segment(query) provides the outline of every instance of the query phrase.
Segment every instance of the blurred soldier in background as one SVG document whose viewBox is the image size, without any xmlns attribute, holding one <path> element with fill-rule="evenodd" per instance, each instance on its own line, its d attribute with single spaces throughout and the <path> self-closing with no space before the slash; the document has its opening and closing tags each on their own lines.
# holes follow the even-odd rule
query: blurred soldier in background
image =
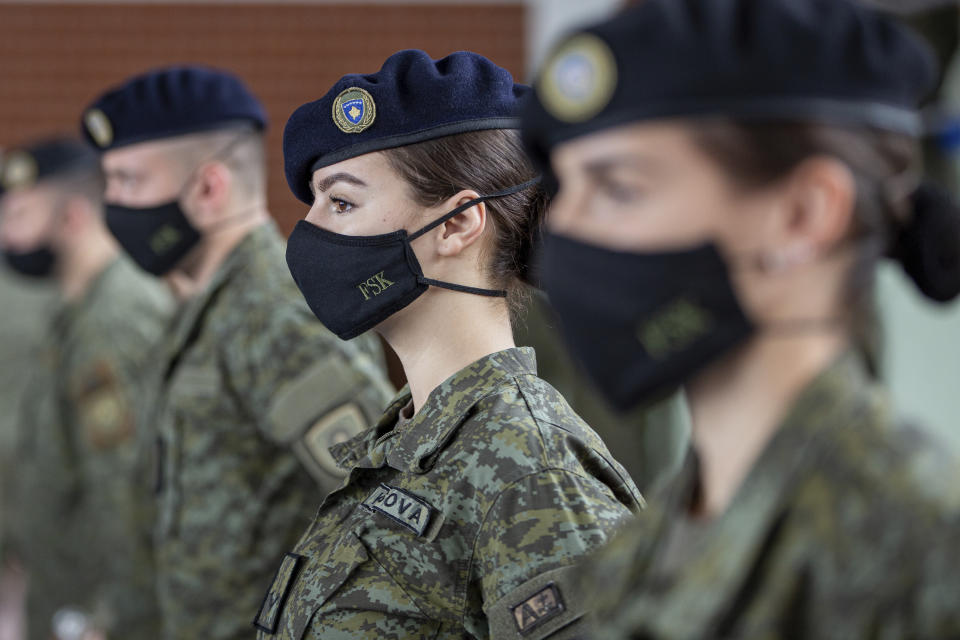
<svg viewBox="0 0 960 640">
<path fill-rule="evenodd" d="M 340 483 L 343 473 L 326 449 L 360 432 L 380 414 L 393 392 L 383 373 L 380 345 L 366 336 L 344 343 L 318 323 L 298 292 L 284 261 L 284 246 L 267 210 L 263 133 L 267 118 L 258 100 L 231 74 L 199 67 L 180 67 L 151 71 L 103 94 L 86 112 L 82 121 L 88 140 L 102 150 L 107 180 L 107 221 L 120 243 L 144 270 L 165 278 L 183 304 L 156 360 L 155 403 L 151 424 L 156 426 L 156 486 L 159 512 L 156 534 L 159 594 L 165 638 L 250 638 L 251 623 L 277 564 L 326 495 Z"/>
<path fill-rule="evenodd" d="M 4 260 L 0 266 L 0 340 L 0 640 L 18 640 L 21 636 L 24 577 L 19 567 L 13 566 L 13 561 L 5 552 L 4 533 L 7 529 L 6 521 L 11 517 L 9 488 L 14 468 L 16 426 L 19 422 L 20 399 L 28 381 L 24 373 L 36 359 L 44 328 L 35 320 L 48 314 L 55 290 L 47 280 L 29 279 L 17 276 Z M 0 198 L 4 190 L 0 183 Z M 0 167 L 3 153 L 0 149 Z"/>
<path fill-rule="evenodd" d="M 27 279 L 19 276 L 4 262 L 0 266 L 0 329 L 0 558 L 3 557 L 4 541 L 2 537 L 5 527 L 2 522 L 8 517 L 7 507 L 8 475 L 12 467 L 16 426 L 19 422 L 20 399 L 28 381 L 24 373 L 36 359 L 43 334 L 43 323 L 38 323 L 37 319 L 49 314 L 55 291 L 47 279 Z M 0 198 L 4 191 L 0 187 Z"/>
<path fill-rule="evenodd" d="M 79 140 L 55 139 L 12 150 L 3 159 L 0 176 L 5 192 L 0 203 L 0 246 L 9 265 L 23 275 L 54 280 L 62 302 L 49 324 L 45 346 L 22 398 L 14 459 L 5 475 L 12 487 L 13 516 L 7 521 L 13 555 L 21 560 L 29 576 L 28 637 L 45 640 L 59 633 L 55 626 L 67 621 L 104 632 L 121 627 L 125 638 L 155 638 L 157 622 L 150 554 L 144 554 L 142 517 L 135 517 L 146 497 L 134 480 L 137 457 L 137 386 L 151 349 L 173 309 L 169 293 L 120 256 L 115 242 L 103 223 L 102 199 L 104 182 L 97 155 Z"/>
</svg>

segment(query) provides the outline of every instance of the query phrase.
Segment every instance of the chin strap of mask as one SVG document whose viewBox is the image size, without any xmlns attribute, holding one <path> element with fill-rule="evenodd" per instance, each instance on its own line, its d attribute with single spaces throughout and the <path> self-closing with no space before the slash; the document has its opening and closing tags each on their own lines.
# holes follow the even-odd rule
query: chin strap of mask
<svg viewBox="0 0 960 640">
<path fill-rule="evenodd" d="M 538 184 L 542 180 L 540 175 L 523 183 L 509 187 L 505 189 L 477 197 L 457 207 L 408 236 L 406 241 L 408 245 L 415 240 L 466 210 L 478 204 L 494 199 L 518 193 Z M 417 279 L 420 283 L 456 291 L 491 297 L 498 297 L 505 298 L 508 293 L 504 290 L 494 290 L 478 288 L 435 280 L 421 275 Z"/>
</svg>

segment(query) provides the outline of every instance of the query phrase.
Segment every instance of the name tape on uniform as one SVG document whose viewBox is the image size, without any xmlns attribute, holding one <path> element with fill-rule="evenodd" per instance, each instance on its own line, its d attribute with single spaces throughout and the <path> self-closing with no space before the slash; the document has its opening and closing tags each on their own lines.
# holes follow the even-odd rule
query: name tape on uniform
<svg viewBox="0 0 960 640">
<path fill-rule="evenodd" d="M 429 524 L 434 510 L 428 503 L 408 492 L 401 489 L 382 484 L 362 503 L 368 508 L 380 512 L 413 531 L 419 536 L 423 536 Z"/>
</svg>

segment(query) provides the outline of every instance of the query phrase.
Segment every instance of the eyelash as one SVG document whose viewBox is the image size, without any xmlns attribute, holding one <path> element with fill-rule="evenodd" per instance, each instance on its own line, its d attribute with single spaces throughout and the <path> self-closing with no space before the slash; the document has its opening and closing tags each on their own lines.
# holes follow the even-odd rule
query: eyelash
<svg viewBox="0 0 960 640">
<path fill-rule="evenodd" d="M 340 204 L 350 207 L 345 210 L 335 210 L 332 212 L 336 215 L 344 215 L 350 212 L 355 205 L 348 201 L 338 197 L 330 196 L 330 200 L 336 208 L 334 209 L 339 209 Z"/>
</svg>

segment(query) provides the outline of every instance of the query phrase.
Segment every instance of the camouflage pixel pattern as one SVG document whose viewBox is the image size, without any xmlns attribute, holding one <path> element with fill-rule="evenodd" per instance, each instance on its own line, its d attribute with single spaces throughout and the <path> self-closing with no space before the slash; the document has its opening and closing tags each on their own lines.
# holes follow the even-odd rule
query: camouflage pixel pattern
<svg viewBox="0 0 960 640">
<path fill-rule="evenodd" d="M 159 435 L 155 457 L 159 512 L 156 533 L 159 594 L 166 638 L 203 638 L 207 640 L 251 637 L 250 622 L 270 581 L 278 558 L 296 541 L 325 495 L 341 482 L 343 472 L 310 459 L 309 453 L 361 432 L 380 415 L 393 393 L 382 371 L 382 350 L 369 336 L 345 344 L 324 328 L 310 312 L 285 266 L 282 243 L 273 223 L 252 230 L 230 254 L 203 293 L 184 304 L 164 347 L 156 412 Z M 332 411 L 343 419 L 324 420 Z"/>
<path fill-rule="evenodd" d="M 15 553 L 20 556 L 31 578 L 27 604 L 29 637 L 47 640 L 54 612 L 65 606 L 79 607 L 118 637 L 137 639 L 155 638 L 159 632 L 150 528 L 151 514 L 144 511 L 151 498 L 138 481 L 138 433 L 146 428 L 136 420 L 144 371 L 149 365 L 148 356 L 172 314 L 174 304 L 164 285 L 143 274 L 121 257 L 105 268 L 82 299 L 64 306 L 52 321 L 43 356 L 23 398 L 13 490 Z"/>
<path fill-rule="evenodd" d="M 431 638 L 573 638 L 582 635 L 584 608 L 573 579 L 573 566 L 600 546 L 643 505 L 638 489 L 596 436 L 552 387 L 536 377 L 534 350 L 516 348 L 488 355 L 460 371 L 431 392 L 424 406 L 409 420 L 398 425 L 399 412 L 411 401 L 409 390 L 401 393 L 374 428 L 346 443 L 334 446 L 334 455 L 352 469 L 346 482 L 325 500 L 312 525 L 281 566 L 255 621 L 262 639 Z"/>
<path fill-rule="evenodd" d="M 960 638 L 960 544 L 956 516 L 960 502 L 957 460 L 918 430 L 893 426 L 885 395 L 867 375 L 859 357 L 849 352 L 809 385 L 754 466 L 725 513 L 706 523 L 691 521 L 685 514 L 696 486 L 697 464 L 692 452 L 680 476 L 663 495 L 651 499 L 650 508 L 585 567 L 585 587 L 595 596 L 596 638 L 615 640 L 630 638 L 812 638 Z"/>
</svg>

